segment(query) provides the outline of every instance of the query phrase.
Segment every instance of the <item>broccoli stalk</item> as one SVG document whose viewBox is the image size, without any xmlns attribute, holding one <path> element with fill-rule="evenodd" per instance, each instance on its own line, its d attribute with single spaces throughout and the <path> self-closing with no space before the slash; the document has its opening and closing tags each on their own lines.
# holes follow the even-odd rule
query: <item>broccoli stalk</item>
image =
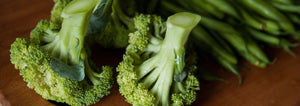
<svg viewBox="0 0 300 106">
<path fill-rule="evenodd" d="M 126 97 L 128 102 L 132 103 L 134 105 L 160 105 L 167 106 L 172 104 L 181 105 L 191 104 L 196 98 L 195 91 L 199 89 L 199 83 L 196 78 L 189 72 L 185 70 L 185 44 L 192 29 L 197 25 L 200 20 L 200 16 L 190 13 L 178 13 L 169 17 L 167 21 L 166 27 L 166 32 L 163 39 L 152 35 L 156 32 L 162 31 L 165 28 L 159 26 L 165 24 L 157 24 L 159 19 L 160 18 L 154 17 L 152 20 L 150 15 L 149 17 L 140 16 L 135 19 L 135 26 L 138 30 L 136 32 L 130 34 L 130 44 L 127 48 L 126 54 L 124 56 L 124 60 L 120 64 L 117 69 L 120 72 L 118 76 L 118 82 L 120 86 L 120 92 Z M 138 102 L 134 100 L 138 98 L 142 99 Z M 147 41 L 147 37 L 151 39 L 150 42 Z M 131 79 L 131 76 L 136 76 L 136 78 Z M 150 27 L 154 27 L 152 33 Z M 134 47 L 139 49 L 142 51 L 137 51 Z M 135 63 L 131 63 L 131 57 Z M 135 68 L 130 68 L 133 64 Z M 140 101 L 145 99 L 149 99 L 146 101 Z M 131 83 L 136 81 L 136 84 Z M 142 57 L 149 57 L 145 59 Z M 146 37 L 144 40 L 143 37 Z"/>
<path fill-rule="evenodd" d="M 185 65 L 184 58 L 184 46 L 188 38 L 190 32 L 195 25 L 199 22 L 200 18 L 191 14 L 182 13 L 180 14 L 176 14 L 168 18 L 167 23 L 167 28 L 165 37 L 161 45 L 160 51 L 153 57 L 146 61 L 138 67 L 137 71 L 139 80 L 140 79 L 144 78 L 141 83 L 143 83 L 145 87 L 149 89 L 152 85 L 151 91 L 154 95 L 160 99 L 158 104 L 162 104 L 164 106 L 168 105 L 169 103 L 168 101 L 170 96 L 170 92 L 173 80 L 174 75 L 182 73 L 183 69 Z M 185 90 L 183 90 L 182 86 L 178 86 L 181 92 L 185 93 Z M 148 75 L 146 74 L 151 73 Z"/>
<path fill-rule="evenodd" d="M 97 4 L 98 0 L 84 1 L 86 0 L 75 0 L 71 2 L 64 8 L 64 9 L 61 15 L 63 18 L 62 26 L 60 30 L 57 34 L 53 34 L 48 36 L 44 36 L 44 38 L 46 42 L 49 37 L 49 36 L 53 36 L 50 42 L 47 42 L 47 44 L 43 45 L 42 48 L 46 49 L 52 56 L 62 61 L 67 64 L 72 64 L 70 65 L 78 64 L 80 59 L 80 55 L 82 51 L 84 44 L 84 39 L 88 30 L 89 20 L 93 10 Z"/>
</svg>

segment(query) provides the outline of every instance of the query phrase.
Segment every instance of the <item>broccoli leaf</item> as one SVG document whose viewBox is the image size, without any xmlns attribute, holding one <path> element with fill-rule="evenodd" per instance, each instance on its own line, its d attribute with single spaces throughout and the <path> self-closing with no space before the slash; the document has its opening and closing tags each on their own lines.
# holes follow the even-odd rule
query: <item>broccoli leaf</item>
<svg viewBox="0 0 300 106">
<path fill-rule="evenodd" d="M 50 61 L 50 65 L 53 70 L 58 73 L 61 77 L 66 78 L 71 78 L 69 79 L 77 81 L 81 81 L 83 80 L 85 76 L 84 69 L 85 69 L 84 66 L 84 62 L 81 60 L 80 59 L 79 64 L 73 65 L 72 66 L 67 64 L 66 64 L 63 62 L 57 59 L 53 58 Z"/>
</svg>

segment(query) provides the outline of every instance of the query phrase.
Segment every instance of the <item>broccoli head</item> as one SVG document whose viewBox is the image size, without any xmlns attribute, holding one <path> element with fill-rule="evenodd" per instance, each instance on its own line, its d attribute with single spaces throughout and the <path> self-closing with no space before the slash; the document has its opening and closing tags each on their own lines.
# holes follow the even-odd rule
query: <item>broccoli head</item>
<svg viewBox="0 0 300 106">
<path fill-rule="evenodd" d="M 90 17 L 94 10 L 98 5 L 102 3 L 101 0 L 73 0 L 64 7 L 61 13 L 62 20 L 61 24 L 52 20 L 43 20 L 38 23 L 35 29 L 31 31 L 30 39 L 18 38 L 16 40 L 11 46 L 11 61 L 15 66 L 15 68 L 20 70 L 20 74 L 28 84 L 28 87 L 33 89 L 45 99 L 53 100 L 59 102 L 64 102 L 71 105 L 88 105 L 96 103 L 104 96 L 110 94 L 109 90 L 112 86 L 113 82 L 112 72 L 112 68 L 104 65 L 101 70 L 97 69 L 90 59 L 88 44 L 85 39 L 88 30 Z M 58 0 L 57 3 L 61 3 L 62 1 Z M 56 12 L 60 10 L 52 10 Z"/>
<path fill-rule="evenodd" d="M 185 12 L 181 13 L 178 13 L 169 17 L 166 23 L 160 17 L 152 15 L 140 15 L 134 18 L 134 24 L 136 31 L 129 34 L 129 44 L 126 49 L 126 52 L 123 57 L 123 60 L 116 69 L 119 73 L 117 77 L 117 81 L 120 86 L 119 90 L 121 94 L 125 96 L 126 100 L 133 105 L 138 105 L 142 106 L 147 105 L 160 105 L 164 106 L 173 105 L 190 105 L 196 98 L 196 90 L 199 90 L 199 83 L 196 77 L 194 76 L 189 67 L 185 67 L 185 45 L 191 31 L 197 24 L 200 20 L 200 16 L 190 13 Z"/>
</svg>

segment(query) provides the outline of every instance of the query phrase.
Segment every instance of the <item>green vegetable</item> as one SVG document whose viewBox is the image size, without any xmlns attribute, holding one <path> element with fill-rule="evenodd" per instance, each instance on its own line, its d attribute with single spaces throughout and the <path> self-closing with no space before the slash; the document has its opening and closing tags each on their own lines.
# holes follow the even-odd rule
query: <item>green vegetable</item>
<svg viewBox="0 0 300 106">
<path fill-rule="evenodd" d="M 208 54 L 222 66 L 235 74 L 239 77 L 241 84 L 241 76 L 239 75 L 237 67 L 239 64 L 235 55 L 235 53 L 249 62 L 254 65 L 263 68 L 267 66 L 270 62 L 266 55 L 260 47 L 260 42 L 253 41 L 253 38 L 257 39 L 264 42 L 268 42 L 270 45 L 288 48 L 292 46 L 288 43 L 280 43 L 282 39 L 287 39 L 285 38 L 278 38 L 283 34 L 284 34 L 294 38 L 299 38 L 296 32 L 294 32 L 294 27 L 288 19 L 279 11 L 271 5 L 265 5 L 265 2 L 260 2 L 252 3 L 255 1 L 251 0 L 236 1 L 230 0 L 224 1 L 214 0 L 210 1 L 202 0 L 196 1 L 196 0 L 184 2 L 162 0 L 160 4 L 159 10 L 164 11 L 168 11 L 171 15 L 171 13 L 182 12 L 195 12 L 202 16 L 201 22 L 198 24 L 203 28 L 195 28 L 192 34 L 194 44 L 200 48 L 206 48 Z M 270 34 L 270 36 L 266 36 L 252 35 L 257 32 L 264 33 L 260 35 L 266 35 Z M 248 34 L 247 31 L 250 26 L 252 31 Z M 217 15 L 218 14 L 225 14 L 225 16 Z M 268 9 L 261 10 L 266 7 Z M 214 9 L 219 11 L 211 11 Z M 249 8 L 245 8 L 246 5 Z M 286 49 L 287 51 L 290 49 Z"/>
<path fill-rule="evenodd" d="M 300 5 L 295 5 L 287 4 L 289 5 L 282 3 L 276 2 L 271 2 L 273 6 L 274 4 L 274 8 L 275 7 L 282 11 L 290 12 L 294 12 L 299 14 L 300 13 L 299 9 L 300 11 Z"/>
<path fill-rule="evenodd" d="M 48 100 L 54 100 L 58 102 L 64 102 L 71 105 L 88 105 L 93 104 L 99 101 L 103 97 L 109 94 L 109 90 L 112 86 L 113 79 L 112 78 L 112 67 L 103 66 L 101 73 L 97 74 L 98 79 L 94 79 L 99 83 L 95 85 L 86 77 L 84 81 L 75 81 L 68 78 L 63 78 L 51 68 L 50 63 L 52 56 L 46 51 L 40 47 L 40 45 L 35 43 L 30 40 L 22 38 L 17 38 L 15 42 L 11 46 L 11 53 L 10 58 L 11 56 L 11 61 L 15 66 L 15 68 L 20 70 L 20 74 L 25 82 L 27 82 L 28 87 L 34 90 L 44 98 Z M 93 71 L 95 70 L 87 69 L 84 70 L 89 70 Z M 91 67 L 86 64 L 85 65 L 87 67 Z"/>
<path fill-rule="evenodd" d="M 223 11 L 218 8 L 220 7 L 217 7 L 213 4 L 209 3 L 210 0 L 205 1 L 207 0 L 193 0 L 191 1 L 200 7 L 197 8 L 200 8 L 206 11 L 212 15 L 216 17 L 221 19 L 222 18 L 224 17 L 224 13 L 222 12 Z"/>
<path fill-rule="evenodd" d="M 281 40 L 277 37 L 263 33 L 259 31 L 255 30 L 251 28 L 247 28 L 247 29 L 250 34 L 250 35 L 254 36 L 252 37 L 260 41 L 273 45 L 279 45 L 280 41 Z"/>
<path fill-rule="evenodd" d="M 278 22 L 282 29 L 284 29 L 284 30 L 289 32 L 293 32 L 295 31 L 294 27 L 290 21 L 288 20 L 286 16 L 285 16 L 276 9 L 269 4 L 263 1 L 259 0 L 241 0 L 242 3 L 249 8 L 267 18 L 275 21 Z"/>
<path fill-rule="evenodd" d="M 53 100 L 59 102 L 64 102 L 71 105 L 90 105 L 96 103 L 104 96 L 108 95 L 113 83 L 112 72 L 112 68 L 107 66 L 103 66 L 101 71 L 96 68 L 91 60 L 90 60 L 88 44 L 85 40 L 89 26 L 89 21 L 94 9 L 97 8 L 97 4 L 101 3 L 101 0 L 92 0 L 88 1 L 84 0 L 74 0 L 66 4 L 56 4 L 52 13 L 55 13 L 51 20 L 41 20 L 36 27 L 31 33 L 30 39 L 21 38 L 17 38 L 15 42 L 11 46 L 11 61 L 15 66 L 15 68 L 20 70 L 20 74 L 27 83 L 28 87 L 33 89 L 44 98 L 48 100 Z M 57 3 L 66 3 L 69 1 L 57 1 Z M 57 16 L 60 12 L 61 10 L 61 15 Z"/>
<path fill-rule="evenodd" d="M 130 37 L 129 44 L 123 57 L 123 60 L 117 68 L 118 73 L 117 81 L 120 86 L 119 92 L 126 97 L 126 101 L 134 105 L 139 105 L 143 106 L 148 105 L 160 105 L 164 106 L 173 105 L 190 105 L 196 98 L 196 90 L 199 90 L 199 83 L 196 77 L 191 72 L 188 67 L 185 67 L 185 48 L 184 46 L 192 29 L 196 26 L 200 19 L 200 16 L 193 14 L 184 12 L 182 13 L 177 13 L 169 17 L 165 24 L 159 16 L 141 15 L 136 17 L 134 23 L 137 31 L 129 34 Z"/>
<path fill-rule="evenodd" d="M 239 16 L 237 12 L 233 6 L 228 2 L 225 1 L 227 0 L 203 0 L 201 1 L 206 1 L 213 5 L 221 11 L 234 17 L 235 18 L 239 19 Z M 205 5 L 207 4 L 202 3 Z"/>
</svg>

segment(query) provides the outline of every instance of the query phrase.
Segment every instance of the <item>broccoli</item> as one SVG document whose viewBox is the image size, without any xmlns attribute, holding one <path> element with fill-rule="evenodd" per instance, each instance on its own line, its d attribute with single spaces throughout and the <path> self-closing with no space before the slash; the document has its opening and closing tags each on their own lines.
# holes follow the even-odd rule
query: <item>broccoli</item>
<svg viewBox="0 0 300 106">
<path fill-rule="evenodd" d="M 17 38 L 15 42 L 11 46 L 11 61 L 15 66 L 16 69 L 20 69 L 20 74 L 27 83 L 27 86 L 32 89 L 33 89 L 44 98 L 48 100 L 54 100 L 58 102 L 63 102 L 67 103 L 71 105 L 86 105 L 93 104 L 97 102 L 104 96 L 109 94 L 109 90 L 112 85 L 112 72 L 110 67 L 103 66 L 102 68 L 103 70 L 99 76 L 102 76 L 97 80 L 102 82 L 97 85 L 93 85 L 87 80 L 79 81 L 75 81 L 67 78 L 63 78 L 57 73 L 53 71 L 50 65 L 51 56 L 45 50 L 40 48 L 39 44 L 35 44 L 28 39 L 21 38 Z"/>
<path fill-rule="evenodd" d="M 190 105 L 196 98 L 196 90 L 199 90 L 199 83 L 197 79 L 193 74 L 189 67 L 185 67 L 185 44 L 192 29 L 197 25 L 200 20 L 200 16 L 190 13 L 185 12 L 181 13 L 177 13 L 169 17 L 166 23 L 159 16 L 151 15 L 140 15 L 134 18 L 134 24 L 136 31 L 129 34 L 129 44 L 126 49 L 126 52 L 123 57 L 123 60 L 117 68 L 118 73 L 117 80 L 120 87 L 119 90 L 122 95 L 126 98 L 126 101 L 134 105 L 144 106 L 153 105 L 160 105 L 164 106 L 173 105 Z"/>
<path fill-rule="evenodd" d="M 15 66 L 15 68 L 20 70 L 20 74 L 27 83 L 28 87 L 34 90 L 44 98 L 48 100 L 53 100 L 59 102 L 64 102 L 71 105 L 88 105 L 96 103 L 103 97 L 109 94 L 109 90 L 112 86 L 113 82 L 112 72 L 112 68 L 107 66 L 103 66 L 101 71 L 97 69 L 89 57 L 90 53 L 87 43 L 85 39 L 88 30 L 90 17 L 98 6 L 107 1 L 95 0 L 74 0 L 65 5 L 60 5 L 66 7 L 60 7 L 57 3 L 53 10 L 58 15 L 60 10 L 62 19 L 59 22 L 59 16 L 55 17 L 57 21 L 49 20 L 44 20 L 40 21 L 34 30 L 30 34 L 30 39 L 21 38 L 17 38 L 15 42 L 11 46 L 10 53 L 11 61 Z M 58 3 L 62 2 L 64 0 L 55 2 Z M 62 11 L 58 8 L 63 8 Z M 63 3 L 69 2 L 67 0 Z"/>
</svg>

